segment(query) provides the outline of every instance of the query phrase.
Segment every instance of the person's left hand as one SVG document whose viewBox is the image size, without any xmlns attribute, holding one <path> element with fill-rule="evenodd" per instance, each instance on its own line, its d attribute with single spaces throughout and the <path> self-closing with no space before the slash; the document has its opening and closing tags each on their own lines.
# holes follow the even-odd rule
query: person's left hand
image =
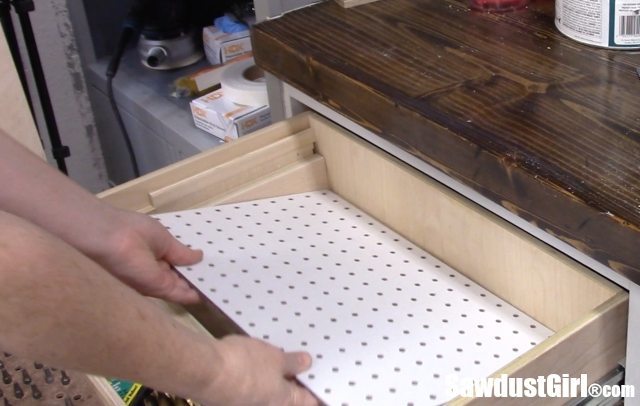
<svg viewBox="0 0 640 406">
<path fill-rule="evenodd" d="M 107 233 L 99 250 L 89 255 L 101 265 L 116 277 L 142 294 L 159 298 L 182 304 L 191 304 L 199 301 L 199 295 L 193 288 L 172 269 L 172 265 L 189 265 L 199 262 L 202 258 L 202 251 L 189 248 L 177 240 L 156 220 L 148 216 L 136 213 L 116 210 L 109 214 L 109 221 L 113 227 L 108 228 L 113 231 Z"/>
</svg>

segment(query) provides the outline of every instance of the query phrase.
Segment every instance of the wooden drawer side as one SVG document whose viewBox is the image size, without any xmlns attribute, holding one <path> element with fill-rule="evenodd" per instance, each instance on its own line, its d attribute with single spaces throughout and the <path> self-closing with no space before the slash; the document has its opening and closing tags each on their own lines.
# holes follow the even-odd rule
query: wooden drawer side
<svg viewBox="0 0 640 406">
<path fill-rule="evenodd" d="M 311 116 L 310 123 L 316 134 L 318 152 L 325 157 L 331 189 L 396 231 L 553 330 L 557 331 L 606 301 L 621 289 L 495 216 L 411 168 L 355 137 L 346 135 L 344 130 L 317 116 Z"/>
<path fill-rule="evenodd" d="M 251 151 L 258 149 L 303 130 L 309 128 L 308 118 L 311 113 L 304 113 L 285 121 L 279 122 L 241 138 L 231 143 L 206 151 L 113 188 L 99 194 L 98 197 L 115 206 L 120 208 L 147 213 L 152 212 L 155 208 L 150 200 L 149 193 L 163 188 L 239 157 Z"/>
<path fill-rule="evenodd" d="M 252 182 L 233 189 L 222 191 L 217 195 L 192 208 L 240 202 L 278 196 L 315 191 L 329 188 L 324 157 L 315 154 L 302 160 L 297 161 L 278 170 L 256 179 Z"/>
<path fill-rule="evenodd" d="M 288 165 L 309 157 L 313 154 L 314 144 L 314 137 L 311 130 L 307 129 L 245 154 L 227 162 L 205 170 L 199 173 L 149 193 L 150 199 L 154 208 L 161 211 L 178 210 L 185 207 L 192 207 L 206 201 L 216 194 L 251 182 L 265 174 L 270 174 Z"/>
<path fill-rule="evenodd" d="M 532 378 L 554 374 L 567 374 L 573 378 L 578 378 L 583 374 L 587 375 L 589 383 L 596 382 L 612 370 L 617 363 L 624 358 L 626 347 L 626 330 L 628 315 L 628 292 L 621 292 L 616 295 L 595 309 L 559 331 L 553 336 L 515 360 L 492 376 L 499 378 L 503 373 L 513 377 Z M 451 404 L 485 404 L 489 405 L 506 404 L 513 404 L 514 400 L 507 398 L 459 398 Z M 539 404 L 544 405 L 563 404 L 569 400 L 565 398 L 540 398 L 522 399 L 517 404 Z"/>
</svg>

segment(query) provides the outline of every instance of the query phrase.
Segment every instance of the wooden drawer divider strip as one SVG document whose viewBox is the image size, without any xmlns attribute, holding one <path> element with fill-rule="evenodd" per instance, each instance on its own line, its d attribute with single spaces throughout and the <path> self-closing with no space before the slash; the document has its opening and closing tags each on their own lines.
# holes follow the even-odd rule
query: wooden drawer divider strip
<svg viewBox="0 0 640 406">
<path fill-rule="evenodd" d="M 285 121 L 279 122 L 241 138 L 231 143 L 211 149 L 128 182 L 98 194 L 99 198 L 117 207 L 147 213 L 155 210 L 149 197 L 149 193 L 178 182 L 185 178 L 196 175 L 201 172 L 239 157 L 247 153 L 263 147 L 310 127 L 308 120 L 310 113 L 303 113 L 293 118 Z"/>
<path fill-rule="evenodd" d="M 150 192 L 149 197 L 152 204 L 156 209 L 167 210 L 174 210 L 195 205 L 207 200 L 218 191 L 231 189 L 253 180 L 265 174 L 273 172 L 287 165 L 305 158 L 313 154 L 314 135 L 312 130 L 308 129 L 253 151 L 217 166 L 208 169 L 157 190 Z"/>
</svg>

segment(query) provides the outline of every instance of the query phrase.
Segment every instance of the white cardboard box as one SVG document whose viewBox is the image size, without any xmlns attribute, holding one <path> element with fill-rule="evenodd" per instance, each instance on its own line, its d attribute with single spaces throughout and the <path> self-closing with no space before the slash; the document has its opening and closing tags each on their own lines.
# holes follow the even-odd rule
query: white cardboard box
<svg viewBox="0 0 640 406">
<path fill-rule="evenodd" d="M 226 141 L 229 141 L 271 124 L 271 118 L 269 106 L 254 107 L 235 104 L 225 98 L 223 90 L 219 89 L 206 95 L 196 99 L 190 103 L 192 113 L 196 127 L 208 132 Z"/>
<path fill-rule="evenodd" d="M 179 80 L 195 93 L 201 93 L 207 90 L 213 90 L 212 88 L 220 86 L 223 71 L 228 67 L 234 63 L 248 59 L 252 57 L 252 53 L 250 52 L 243 55 L 233 58 L 226 63 L 207 67 L 199 70 Z"/>
<path fill-rule="evenodd" d="M 213 65 L 222 64 L 235 57 L 252 51 L 252 47 L 249 30 L 236 33 L 225 33 L 219 30 L 214 26 L 203 27 L 203 39 L 205 54 L 209 62 Z"/>
</svg>

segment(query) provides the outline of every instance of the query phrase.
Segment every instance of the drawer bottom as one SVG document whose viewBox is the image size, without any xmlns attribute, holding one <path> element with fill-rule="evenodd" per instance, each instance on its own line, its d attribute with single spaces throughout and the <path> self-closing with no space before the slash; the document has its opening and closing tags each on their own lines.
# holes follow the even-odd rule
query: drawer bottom
<svg viewBox="0 0 640 406">
<path fill-rule="evenodd" d="M 328 404 L 440 404 L 451 399 L 446 382 L 488 376 L 552 335 L 552 331 L 413 244 L 330 191 L 313 192 L 155 216 L 184 243 L 204 249 L 205 257 L 200 264 L 179 269 L 185 277 L 247 333 L 290 351 L 304 349 L 315 357 L 313 368 L 298 378 Z"/>
</svg>

